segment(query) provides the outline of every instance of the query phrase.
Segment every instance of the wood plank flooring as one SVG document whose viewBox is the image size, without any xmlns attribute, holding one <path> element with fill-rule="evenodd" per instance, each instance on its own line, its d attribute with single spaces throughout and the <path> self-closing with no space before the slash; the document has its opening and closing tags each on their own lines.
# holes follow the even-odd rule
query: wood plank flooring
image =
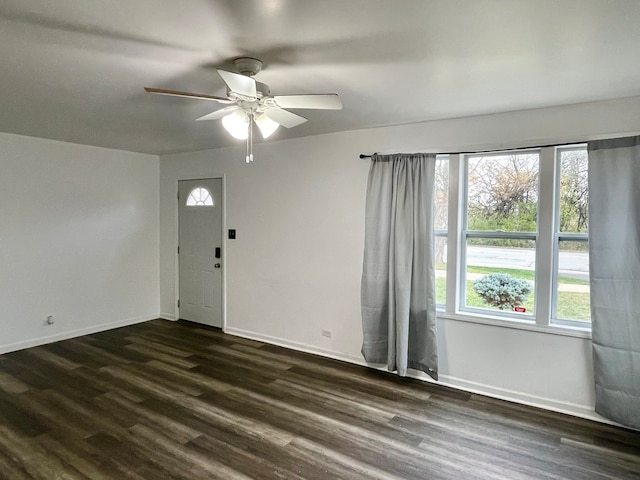
<svg viewBox="0 0 640 480">
<path fill-rule="evenodd" d="M 154 321 L 0 356 L 0 479 L 190 479 L 345 479 L 364 480 L 431 479 L 436 480 L 495 479 L 509 480 L 542 479 L 640 479 L 640 433 L 410 380 L 393 375 L 226 335 L 219 331 L 184 322 Z"/>
</svg>

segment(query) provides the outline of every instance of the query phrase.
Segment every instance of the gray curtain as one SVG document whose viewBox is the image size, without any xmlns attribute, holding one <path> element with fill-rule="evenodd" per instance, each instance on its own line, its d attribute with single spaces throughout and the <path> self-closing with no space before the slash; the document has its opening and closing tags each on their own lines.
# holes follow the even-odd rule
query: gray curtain
<svg viewBox="0 0 640 480">
<path fill-rule="evenodd" d="M 435 154 L 408 154 L 376 155 L 372 159 L 367 188 L 365 230 L 365 246 L 361 292 L 363 331 L 362 353 L 367 362 L 387 364 L 389 370 L 405 376 L 408 368 L 424 371 L 437 380 L 437 365 L 433 217 L 433 193 L 435 166 Z"/>
<path fill-rule="evenodd" d="M 592 329 L 595 385 L 596 391 L 596 412 L 615 421 L 633 428 L 640 429 L 640 137 L 625 138 L 590 142 L 588 146 L 589 164 L 589 229 Z"/>
</svg>

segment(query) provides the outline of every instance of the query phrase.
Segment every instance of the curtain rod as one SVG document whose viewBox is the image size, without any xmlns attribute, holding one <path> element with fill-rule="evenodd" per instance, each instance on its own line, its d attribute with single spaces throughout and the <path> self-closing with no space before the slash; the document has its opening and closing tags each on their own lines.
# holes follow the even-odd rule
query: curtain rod
<svg viewBox="0 0 640 480">
<path fill-rule="evenodd" d="M 573 141 L 575 142 L 558 143 L 525 147 L 508 148 L 474 151 L 445 152 L 436 153 L 436 155 L 467 155 L 474 154 L 495 153 L 509 151 L 515 151 L 536 149 L 552 147 L 558 147 L 578 145 L 587 143 L 587 141 Z M 361 159 L 370 158 L 377 153 L 371 154 L 360 154 L 359 157 Z"/>
</svg>

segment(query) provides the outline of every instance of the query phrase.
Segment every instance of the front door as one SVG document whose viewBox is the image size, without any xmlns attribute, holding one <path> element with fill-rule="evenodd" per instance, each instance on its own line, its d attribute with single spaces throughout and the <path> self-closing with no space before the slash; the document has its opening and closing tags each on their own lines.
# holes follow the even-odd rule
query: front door
<svg viewBox="0 0 640 480">
<path fill-rule="evenodd" d="M 178 192 L 179 245 L 178 249 L 179 261 L 179 315 L 181 319 L 222 328 L 222 235 L 223 203 L 221 179 L 204 179 L 179 181 Z"/>
</svg>

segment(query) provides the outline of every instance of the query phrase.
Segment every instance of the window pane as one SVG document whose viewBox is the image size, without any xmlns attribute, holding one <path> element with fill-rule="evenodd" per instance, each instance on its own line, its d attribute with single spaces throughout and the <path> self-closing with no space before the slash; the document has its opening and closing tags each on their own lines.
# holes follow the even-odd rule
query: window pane
<svg viewBox="0 0 640 480">
<path fill-rule="evenodd" d="M 436 236 L 434 240 L 435 256 L 435 270 L 436 292 L 436 304 L 443 306 L 446 304 L 446 288 L 447 266 L 447 236 Z"/>
<path fill-rule="evenodd" d="M 487 309 L 499 311 L 511 312 L 516 315 L 529 315 L 534 312 L 535 246 L 535 241 L 531 240 L 474 238 L 467 241 L 466 252 L 466 291 L 465 306 L 470 307 Z"/>
<path fill-rule="evenodd" d="M 212 197 L 210 193 L 206 188 L 200 187 L 195 187 L 189 194 L 186 201 L 186 206 L 206 206 L 206 207 L 215 205 Z"/>
<path fill-rule="evenodd" d="M 449 159 L 448 155 L 440 155 L 436 156 L 435 173 L 434 198 L 434 212 L 435 216 L 434 220 L 435 238 L 434 245 L 435 253 L 436 299 L 436 303 L 439 307 L 443 307 L 446 303 L 446 278 L 447 248 L 448 207 L 449 171 Z"/>
<path fill-rule="evenodd" d="M 556 318 L 566 320 L 575 320 L 590 323 L 590 298 L 589 275 L 589 257 L 587 241 L 559 241 L 559 247 L 557 281 L 557 295 Z"/>
<path fill-rule="evenodd" d="M 448 200 L 449 178 L 449 158 L 445 155 L 440 155 L 436 157 L 435 174 L 435 187 L 434 195 L 435 213 L 434 228 L 437 230 L 442 230 L 446 231 L 448 227 Z"/>
<path fill-rule="evenodd" d="M 536 151 L 519 153 L 475 156 L 468 157 L 467 172 L 467 230 L 518 232 L 533 232 L 537 230 L 537 214 L 539 155 Z"/>
<path fill-rule="evenodd" d="M 560 203 L 559 228 L 560 232 L 583 233 L 588 232 L 588 158 L 586 149 L 569 149 L 560 151 L 560 190 L 559 197 Z"/>
</svg>

